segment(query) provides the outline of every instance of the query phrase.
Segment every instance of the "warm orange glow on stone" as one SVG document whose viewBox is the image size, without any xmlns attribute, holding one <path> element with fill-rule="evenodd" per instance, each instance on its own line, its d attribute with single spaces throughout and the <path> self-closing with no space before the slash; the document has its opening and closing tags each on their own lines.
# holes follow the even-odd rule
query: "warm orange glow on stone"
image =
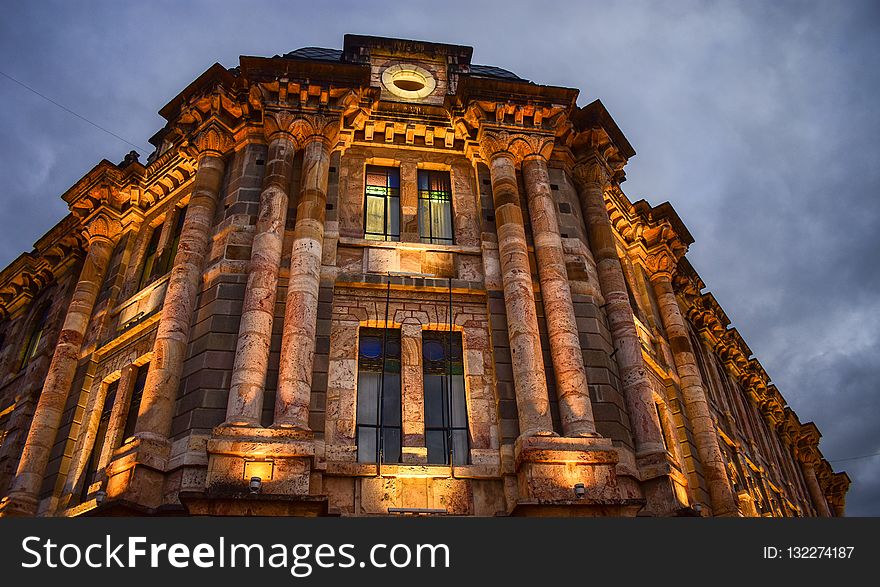
<svg viewBox="0 0 880 587">
<path fill-rule="evenodd" d="M 261 480 L 266 481 L 272 480 L 274 468 L 274 463 L 271 461 L 246 461 L 244 467 L 244 479 L 248 480 L 254 477 L 259 477 Z"/>
</svg>

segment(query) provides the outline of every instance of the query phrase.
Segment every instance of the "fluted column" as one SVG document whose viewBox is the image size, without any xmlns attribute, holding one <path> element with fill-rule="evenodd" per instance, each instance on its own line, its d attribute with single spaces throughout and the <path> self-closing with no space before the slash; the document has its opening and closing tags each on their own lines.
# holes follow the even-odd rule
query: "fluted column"
<svg viewBox="0 0 880 587">
<path fill-rule="evenodd" d="M 268 368 L 274 311 L 289 197 L 288 193 L 291 181 L 296 145 L 294 137 L 287 132 L 277 131 L 269 139 L 267 162 L 255 235 L 253 241 L 248 280 L 244 297 L 242 315 L 228 400 L 226 425 L 259 426 L 263 405 L 263 395 Z"/>
<path fill-rule="evenodd" d="M 135 428 L 135 436 L 152 439 L 165 442 L 171 434 L 172 421 L 190 330 L 190 325 L 212 235 L 215 212 L 226 165 L 223 154 L 231 139 L 212 127 L 195 141 L 199 150 L 197 171 L 179 242 L 179 246 L 169 280 L 153 349 L 153 359 L 149 368 Z"/>
<path fill-rule="evenodd" d="M 492 189 L 508 331 L 512 360 L 512 368 L 521 436 L 552 435 L 553 431 L 538 325 L 537 316 L 517 181 L 514 156 L 490 137 L 484 137 L 484 159 L 488 161 Z"/>
<path fill-rule="evenodd" d="M 551 193 L 546 159 L 540 154 L 525 156 L 522 165 L 523 175 L 527 196 L 542 297 L 546 320 L 552 360 L 556 381 L 561 421 L 564 435 L 568 437 L 595 435 L 596 430 L 576 321 L 569 284 L 555 206 Z"/>
<path fill-rule="evenodd" d="M 613 229 L 604 199 L 604 191 L 610 180 L 605 164 L 593 156 L 575 165 L 574 172 L 591 249 L 594 258 L 612 337 L 636 449 L 636 457 L 643 457 L 653 454 L 665 454 L 662 431 L 653 398 L 653 391 L 643 359 L 641 345 L 634 321 L 622 268 L 618 255 Z"/>
<path fill-rule="evenodd" d="M 686 326 L 673 290 L 671 279 L 672 259 L 666 252 L 652 254 L 648 261 L 653 286 L 679 378 L 684 408 L 690 422 L 712 503 L 714 515 L 736 515 L 738 509 L 729 481 L 715 426 L 710 413 L 707 398 Z"/>
<path fill-rule="evenodd" d="M 39 399 L 9 496 L 9 502 L 3 512 L 8 515 L 35 515 L 38 503 L 38 496 L 80 357 L 81 348 L 99 290 L 103 281 L 113 249 L 112 235 L 119 230 L 116 222 L 103 214 L 93 219 L 87 230 L 88 242 L 88 252 L 68 309 Z"/>
<path fill-rule="evenodd" d="M 280 362 L 279 377 L 274 416 L 274 426 L 309 430 L 308 422 L 319 292 L 331 143 L 331 138 L 318 131 L 304 139 L 303 177 L 294 233 Z"/>
</svg>

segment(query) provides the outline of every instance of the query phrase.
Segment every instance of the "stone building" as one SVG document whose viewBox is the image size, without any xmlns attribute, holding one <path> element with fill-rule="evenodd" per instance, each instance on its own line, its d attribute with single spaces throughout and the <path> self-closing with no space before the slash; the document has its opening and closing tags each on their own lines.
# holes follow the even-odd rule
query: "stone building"
<svg viewBox="0 0 880 587">
<path fill-rule="evenodd" d="M 629 200 L 622 190 L 625 163 L 635 152 L 600 100 L 578 108 L 575 89 L 535 84 L 500 68 L 472 64 L 470 47 L 347 34 L 342 50 L 307 48 L 272 57 L 243 57 L 234 69 L 214 64 L 159 112 L 169 122 L 150 141 L 157 148 L 143 163 L 133 151 L 119 165 L 103 160 L 62 196 L 71 213 L 0 274 L 0 490 L 2 515 L 73 516 L 95 514 L 335 515 L 842 516 L 849 479 L 822 458 L 816 425 L 799 421 L 684 255 L 693 239 L 671 205 Z"/>
</svg>

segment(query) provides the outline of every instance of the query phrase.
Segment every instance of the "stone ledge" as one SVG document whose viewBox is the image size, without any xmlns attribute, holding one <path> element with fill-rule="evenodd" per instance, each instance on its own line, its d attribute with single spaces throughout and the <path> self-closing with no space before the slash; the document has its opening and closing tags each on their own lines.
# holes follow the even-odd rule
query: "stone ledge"
<svg viewBox="0 0 880 587">
<path fill-rule="evenodd" d="M 180 500 L 188 515 L 229 516 L 321 516 L 330 515 L 328 509 L 328 497 L 324 495 L 298 495 L 237 492 L 222 493 L 216 492 L 184 492 L 179 493 Z"/>
<path fill-rule="evenodd" d="M 447 465 L 388 464 L 382 464 L 381 469 L 381 476 L 391 478 L 447 478 L 500 479 L 502 475 L 499 465 L 456 465 L 452 469 Z M 377 477 L 377 464 L 335 461 L 327 461 L 324 475 L 339 477 Z"/>
<path fill-rule="evenodd" d="M 530 516 L 538 517 L 635 517 L 646 503 L 644 499 L 609 499 L 607 500 L 561 500 L 557 501 L 525 500 L 517 502 L 509 512 L 509 516 L 522 517 Z"/>
<path fill-rule="evenodd" d="M 515 467 L 518 471 L 524 462 L 537 463 L 545 463 L 600 464 L 615 465 L 619 462 L 619 457 L 610 439 L 599 437 L 576 437 L 572 438 L 544 436 L 521 437 L 515 441 L 514 450 Z"/>
</svg>

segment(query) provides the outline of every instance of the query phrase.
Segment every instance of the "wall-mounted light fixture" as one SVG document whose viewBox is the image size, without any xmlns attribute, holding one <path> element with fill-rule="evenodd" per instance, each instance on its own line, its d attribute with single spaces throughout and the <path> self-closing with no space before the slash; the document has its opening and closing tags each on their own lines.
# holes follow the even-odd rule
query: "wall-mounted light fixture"
<svg viewBox="0 0 880 587">
<path fill-rule="evenodd" d="M 255 476 L 250 478 L 249 485 L 249 490 L 251 494 L 257 494 L 261 492 L 262 486 L 262 480 L 259 476 Z"/>
<path fill-rule="evenodd" d="M 574 491 L 576 499 L 583 499 L 586 494 L 585 485 L 582 483 L 578 483 L 574 485 Z"/>
<path fill-rule="evenodd" d="M 701 516 L 702 509 L 703 507 L 701 503 L 698 502 L 693 504 L 692 508 L 697 514 Z"/>
<path fill-rule="evenodd" d="M 273 477 L 274 467 L 273 461 L 269 460 L 246 460 L 244 464 L 243 479 L 248 480 L 254 477 L 258 477 L 265 481 L 271 481 Z"/>
</svg>

